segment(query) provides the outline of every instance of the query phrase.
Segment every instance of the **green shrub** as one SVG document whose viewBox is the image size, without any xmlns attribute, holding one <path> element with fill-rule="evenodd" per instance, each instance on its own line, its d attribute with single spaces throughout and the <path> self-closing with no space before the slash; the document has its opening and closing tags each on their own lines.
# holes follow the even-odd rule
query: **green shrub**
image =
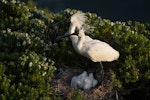
<svg viewBox="0 0 150 100">
<path fill-rule="evenodd" d="M 35 8 L 30 9 L 27 4 L 18 1 L 15 3 L 10 2 L 4 3 L 6 2 L 1 2 L 1 5 L 0 12 L 2 12 L 0 16 L 0 63 L 0 95 L 0 99 L 2 100 L 6 100 L 25 99 L 30 100 L 35 99 L 50 98 L 50 96 L 46 93 L 49 91 L 55 91 L 51 88 L 50 83 L 51 79 L 53 75 L 53 72 L 57 69 L 54 67 L 54 63 L 49 56 L 48 58 L 45 53 L 50 47 L 44 42 L 43 37 L 47 25 L 46 22 L 51 21 L 50 17 L 47 21 L 46 17 L 40 13 L 38 12 L 42 12 L 42 11 Z"/>
</svg>

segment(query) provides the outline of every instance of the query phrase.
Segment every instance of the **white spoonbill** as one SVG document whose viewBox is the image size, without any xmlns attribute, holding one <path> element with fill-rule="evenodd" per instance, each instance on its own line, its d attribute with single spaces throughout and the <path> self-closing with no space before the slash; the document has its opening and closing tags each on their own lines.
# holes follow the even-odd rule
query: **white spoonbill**
<svg viewBox="0 0 150 100">
<path fill-rule="evenodd" d="M 85 14 L 81 12 L 77 12 L 77 13 L 71 16 L 70 21 L 71 23 L 69 29 L 69 34 L 73 34 L 75 31 L 76 26 L 79 29 L 79 33 L 77 37 L 77 35 L 70 35 L 70 36 L 72 43 L 73 46 L 76 51 L 80 54 L 90 59 L 94 62 L 99 62 L 106 61 L 110 62 L 114 60 L 117 60 L 119 56 L 119 52 L 114 49 L 108 44 L 104 42 L 94 39 L 90 38 L 89 36 L 85 35 L 84 31 L 83 26 L 84 25 L 86 20 L 87 20 Z"/>
<path fill-rule="evenodd" d="M 102 67 L 102 77 L 103 79 L 104 70 L 103 72 L 103 67 L 101 62 L 105 61 L 106 62 L 110 62 L 118 59 L 119 57 L 119 52 L 114 49 L 108 44 L 99 40 L 93 39 L 86 35 L 85 35 L 84 31 L 83 26 L 85 23 L 87 19 L 86 18 L 85 14 L 80 12 L 77 12 L 77 13 L 71 16 L 70 20 L 71 24 L 70 22 L 69 33 L 71 35 L 69 35 L 72 42 L 72 44 L 76 52 L 81 55 L 88 58 L 94 62 L 100 62 L 100 63 Z M 79 31 L 78 35 L 74 35 L 76 34 L 75 31 L 76 27 L 77 29 L 78 27 Z"/>
</svg>

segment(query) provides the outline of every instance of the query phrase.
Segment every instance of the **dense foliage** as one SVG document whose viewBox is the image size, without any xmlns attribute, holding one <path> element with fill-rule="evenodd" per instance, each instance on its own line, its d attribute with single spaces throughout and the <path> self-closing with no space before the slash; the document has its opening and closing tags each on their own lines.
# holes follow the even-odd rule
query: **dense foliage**
<svg viewBox="0 0 150 100">
<path fill-rule="evenodd" d="M 16 2 L 10 2 L 6 3 L 6 1 L 2 1 L 4 2 L 1 2 L 0 15 L 0 65 L 0 99 L 3 100 L 7 99 L 11 100 L 11 99 L 15 100 L 16 99 L 23 98 L 28 100 L 41 98 L 45 98 L 49 97 L 46 92 L 51 90 L 50 83 L 51 78 L 56 68 L 52 65 L 54 65 L 54 63 L 49 56 L 48 58 L 45 53 L 49 48 L 49 47 L 44 41 L 42 38 L 46 28 L 46 20 L 44 20 L 45 16 L 39 15 L 44 12 L 35 8 L 29 9 L 29 7 L 24 3 L 18 1 Z"/>
<path fill-rule="evenodd" d="M 54 96 L 55 93 L 51 86 L 50 82 L 57 67 L 64 65 L 72 66 L 73 67 L 77 66 L 83 68 L 89 64 L 89 60 L 77 54 L 73 49 L 71 43 L 70 39 L 64 39 L 60 41 L 55 40 L 56 36 L 68 32 L 69 24 L 62 22 L 58 25 L 53 23 L 59 22 L 71 15 L 77 12 L 77 10 L 66 9 L 66 10 L 59 13 L 55 14 L 44 9 L 38 9 L 30 3 L 26 4 L 25 3 L 13 0 L 10 2 L 2 0 L 0 6 L 0 58 L 0 99 L 4 100 L 7 99 L 20 99 L 22 98 L 30 100 L 31 99 L 61 99 Z M 114 78 L 114 86 L 117 87 L 122 94 L 130 93 L 134 89 L 139 89 L 150 88 L 150 48 L 150 24 L 143 24 L 143 23 L 128 21 L 130 22 L 111 22 L 110 20 L 104 19 L 94 14 L 87 12 L 86 14 L 88 18 L 87 24 L 89 24 L 89 29 L 85 32 L 93 38 L 95 38 L 104 41 L 108 43 L 120 52 L 120 57 L 117 61 L 109 63 L 104 63 L 104 66 L 111 67 L 115 74 L 111 77 Z M 147 91 L 144 98 L 150 97 Z M 72 98 L 74 97 L 76 92 L 72 91 Z M 82 95 L 80 93 L 78 98 Z"/>
</svg>

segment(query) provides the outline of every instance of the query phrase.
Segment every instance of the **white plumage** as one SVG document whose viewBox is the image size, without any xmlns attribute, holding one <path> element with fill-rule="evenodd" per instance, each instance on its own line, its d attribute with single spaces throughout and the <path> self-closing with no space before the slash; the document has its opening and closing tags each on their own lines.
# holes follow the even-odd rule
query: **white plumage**
<svg viewBox="0 0 150 100">
<path fill-rule="evenodd" d="M 87 77 L 87 72 L 85 71 L 80 75 L 78 76 L 76 82 L 77 82 L 77 86 L 78 88 L 82 88 L 83 86 L 84 79 Z"/>
<path fill-rule="evenodd" d="M 92 78 L 92 87 L 95 87 L 97 85 L 98 81 L 94 78 L 93 73 L 90 73 L 89 76 L 90 77 Z"/>
<path fill-rule="evenodd" d="M 87 18 L 84 13 L 80 12 L 75 13 L 77 14 L 72 15 L 70 19 L 71 23 L 72 24 L 78 28 L 78 29 L 82 28 L 82 27 L 85 23 L 87 19 Z"/>
<path fill-rule="evenodd" d="M 88 77 L 88 75 L 86 71 L 84 71 L 84 72 L 77 76 L 74 76 L 71 81 L 71 87 L 75 89 L 91 89 L 91 88 L 96 86 L 98 82 L 99 81 L 95 80 L 94 76 L 93 78 L 93 73 L 90 73 Z"/>
<path fill-rule="evenodd" d="M 75 46 L 74 45 L 76 51 L 83 56 L 84 56 L 90 59 L 94 62 L 97 62 L 108 61 L 108 62 L 118 59 L 119 55 L 119 52 L 114 49 L 108 44 L 104 42 L 94 39 L 90 40 L 86 42 L 85 41 L 86 38 L 85 37 L 84 31 L 85 30 L 81 29 L 79 31 L 78 37 L 78 41 Z"/>
<path fill-rule="evenodd" d="M 93 74 L 94 73 L 90 73 L 89 76 L 87 76 L 84 80 L 84 84 L 83 82 L 84 86 L 83 84 L 83 89 L 91 89 L 91 88 L 96 86 L 98 82 L 98 81 L 94 79 Z"/>
<path fill-rule="evenodd" d="M 83 84 L 84 80 L 87 76 L 87 72 L 85 70 L 83 73 L 77 76 L 74 76 L 71 81 L 71 87 L 75 88 L 73 89 L 83 88 Z"/>
<path fill-rule="evenodd" d="M 108 44 L 104 42 L 94 39 L 90 38 L 90 37 L 85 35 L 84 30 L 83 28 L 82 28 L 85 23 L 86 19 L 86 17 L 84 13 L 79 12 L 71 16 L 71 23 L 69 29 L 69 34 L 70 34 L 74 33 L 76 26 L 79 30 L 79 32 L 78 36 L 76 35 L 72 35 L 70 36 L 72 43 L 73 46 L 76 52 L 90 59 L 94 62 L 99 62 L 106 61 L 110 62 L 114 60 L 117 60 L 119 57 L 119 52 L 114 49 Z"/>
<path fill-rule="evenodd" d="M 72 88 L 77 89 L 78 88 L 77 85 L 77 81 L 76 83 L 77 79 L 77 76 L 73 76 L 75 77 L 72 77 L 71 82 L 71 87 L 74 87 Z"/>
</svg>

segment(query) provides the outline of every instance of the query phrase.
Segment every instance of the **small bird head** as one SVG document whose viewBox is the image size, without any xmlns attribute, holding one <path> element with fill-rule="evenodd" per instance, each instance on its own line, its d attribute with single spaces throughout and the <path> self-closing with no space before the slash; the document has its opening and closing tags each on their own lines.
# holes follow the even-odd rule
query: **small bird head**
<svg viewBox="0 0 150 100">
<path fill-rule="evenodd" d="M 84 25 L 87 19 L 87 18 L 84 13 L 80 12 L 78 12 L 76 13 L 70 17 L 70 22 L 73 24 L 79 29 Z"/>
</svg>

